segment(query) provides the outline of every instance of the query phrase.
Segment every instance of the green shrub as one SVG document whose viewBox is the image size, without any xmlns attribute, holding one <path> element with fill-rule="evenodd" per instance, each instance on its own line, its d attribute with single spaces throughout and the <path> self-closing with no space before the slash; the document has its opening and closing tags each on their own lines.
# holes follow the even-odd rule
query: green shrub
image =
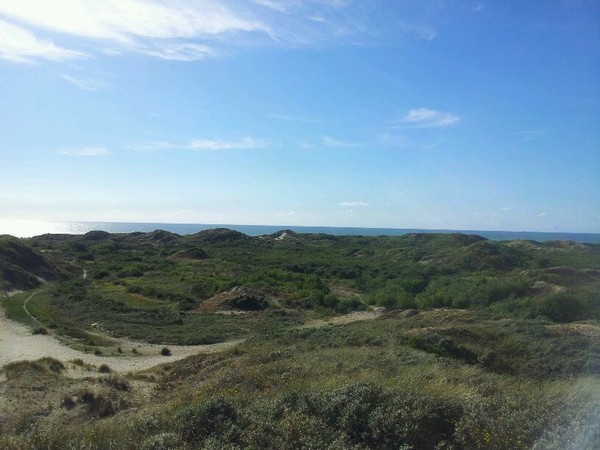
<svg viewBox="0 0 600 450">
<path fill-rule="evenodd" d="M 144 439 L 140 447 L 140 450 L 169 450 L 174 449 L 180 447 L 183 443 L 179 435 L 175 433 L 171 432 L 163 432 L 148 437 Z"/>
<path fill-rule="evenodd" d="M 564 293 L 556 294 L 542 300 L 539 309 L 542 314 L 557 322 L 571 322 L 585 318 L 588 311 L 583 301 L 576 296 Z"/>
<path fill-rule="evenodd" d="M 356 298 L 346 298 L 348 299 L 343 299 L 339 301 L 339 303 L 337 307 L 337 311 L 343 313 L 348 313 L 353 311 L 357 311 L 364 310 L 365 306 L 363 302 Z"/>
<path fill-rule="evenodd" d="M 235 423 L 238 418 L 238 409 L 230 400 L 224 397 L 220 397 L 210 399 L 206 402 L 186 407 L 179 411 L 175 417 L 175 427 L 186 443 L 197 444 L 208 437 L 214 434 L 229 434 Z"/>
</svg>

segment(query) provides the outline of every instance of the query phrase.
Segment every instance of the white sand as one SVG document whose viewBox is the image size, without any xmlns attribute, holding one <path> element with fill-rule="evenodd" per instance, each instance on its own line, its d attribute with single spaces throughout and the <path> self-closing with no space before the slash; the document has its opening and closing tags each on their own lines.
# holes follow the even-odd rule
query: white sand
<svg viewBox="0 0 600 450">
<path fill-rule="evenodd" d="M 80 359 L 85 363 L 96 366 L 106 364 L 115 372 L 130 372 L 148 369 L 157 365 L 182 359 L 195 354 L 216 352 L 231 348 L 242 341 L 232 341 L 208 345 L 186 346 L 168 346 L 172 353 L 170 356 L 161 356 L 160 351 L 165 345 L 151 344 L 131 341 L 124 339 L 115 339 L 125 352 L 129 349 L 129 353 L 121 356 L 100 356 L 83 352 L 70 348 L 51 335 L 33 335 L 31 330 L 24 325 L 7 318 L 3 307 L 0 307 L 0 368 L 11 362 L 26 360 L 34 360 L 45 357 L 51 357 L 64 362 Z M 138 349 L 139 355 L 135 355 L 130 352 L 134 347 Z"/>
</svg>

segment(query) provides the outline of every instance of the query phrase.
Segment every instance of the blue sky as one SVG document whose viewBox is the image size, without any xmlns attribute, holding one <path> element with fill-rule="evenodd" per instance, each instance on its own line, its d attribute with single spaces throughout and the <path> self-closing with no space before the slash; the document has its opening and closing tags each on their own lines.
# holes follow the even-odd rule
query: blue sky
<svg viewBox="0 0 600 450">
<path fill-rule="evenodd" d="M 211 0 L 207 1 L 107 0 L 0 0 L 0 216 L 4 219 L 355 226 L 374 227 L 600 232 L 600 3 L 594 0 L 484 1 L 458 0 Z"/>
</svg>

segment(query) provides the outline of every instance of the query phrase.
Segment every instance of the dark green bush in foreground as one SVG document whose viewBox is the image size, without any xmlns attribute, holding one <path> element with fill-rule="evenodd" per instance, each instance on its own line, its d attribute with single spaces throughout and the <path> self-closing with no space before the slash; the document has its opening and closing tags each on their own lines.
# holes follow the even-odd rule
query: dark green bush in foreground
<svg viewBox="0 0 600 450">
<path fill-rule="evenodd" d="M 545 448 L 543 442 L 561 442 L 564 448 L 573 448 L 568 442 L 594 442 L 598 434 L 588 414 L 575 421 L 575 425 L 561 416 L 556 420 L 556 404 L 524 391 L 519 395 L 496 395 L 492 398 L 445 400 L 435 395 L 420 393 L 410 393 L 369 383 L 359 383 L 324 392 L 297 391 L 266 400 L 251 400 L 219 396 L 211 397 L 200 403 L 185 406 L 161 421 L 139 422 L 138 427 L 147 431 L 143 448 L 165 448 L 162 443 L 169 442 L 187 448 L 329 449 L 484 449 Z M 566 433 L 577 434 L 566 441 L 560 436 Z"/>
<path fill-rule="evenodd" d="M 431 449 L 450 440 L 454 432 L 454 422 L 462 416 L 462 408 L 425 395 L 405 393 L 370 384 L 355 384 L 324 393 L 295 392 L 273 400 L 245 404 L 223 397 L 216 397 L 202 403 L 185 407 L 175 414 L 173 428 L 181 438 L 193 447 L 205 448 L 207 444 L 223 448 L 238 446 L 242 448 L 367 448 L 394 449 L 404 446 L 410 448 Z"/>
</svg>

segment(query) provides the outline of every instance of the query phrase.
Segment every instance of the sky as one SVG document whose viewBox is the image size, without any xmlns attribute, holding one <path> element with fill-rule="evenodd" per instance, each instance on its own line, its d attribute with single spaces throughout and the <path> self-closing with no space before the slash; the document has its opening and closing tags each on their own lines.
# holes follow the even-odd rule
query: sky
<svg viewBox="0 0 600 450">
<path fill-rule="evenodd" d="M 594 0 L 481 1 L 477 0 L 263 0 L 0 0 L 0 219 L 333 226 L 483 230 L 600 232 L 600 1 Z"/>
</svg>

